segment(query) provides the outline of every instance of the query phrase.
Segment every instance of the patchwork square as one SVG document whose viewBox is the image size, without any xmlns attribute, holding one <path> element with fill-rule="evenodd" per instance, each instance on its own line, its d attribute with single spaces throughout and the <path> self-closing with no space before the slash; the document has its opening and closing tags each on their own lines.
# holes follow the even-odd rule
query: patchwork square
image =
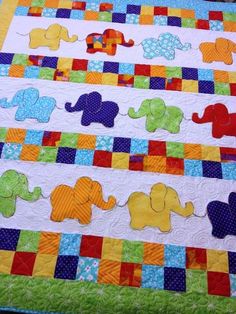
<svg viewBox="0 0 236 314">
<path fill-rule="evenodd" d="M 58 146 L 59 143 L 61 138 L 61 132 L 56 132 L 44 131 L 43 140 L 42 145 L 45 146 Z"/>
<path fill-rule="evenodd" d="M 191 269 L 195 269 L 206 270 L 207 266 L 207 260 L 206 249 L 199 248 L 187 247 L 186 250 L 186 268 Z"/>
<path fill-rule="evenodd" d="M 88 65 L 88 71 L 95 72 L 99 72 L 103 73 L 104 62 L 103 61 L 93 60 L 89 60 Z M 82 69 L 85 71 L 86 71 L 86 68 Z"/>
<path fill-rule="evenodd" d="M 54 276 L 55 269 L 57 260 L 57 256 L 44 254 L 38 254 L 37 253 L 32 276 L 33 275 L 35 277 L 42 277 L 53 278 Z"/>
<path fill-rule="evenodd" d="M 80 257 L 79 260 L 76 278 L 77 280 L 82 281 L 97 282 L 98 272 L 99 264 L 100 260 L 95 258 L 84 257 Z"/>
<path fill-rule="evenodd" d="M 95 151 L 94 156 L 93 165 L 95 166 L 102 167 L 106 167 L 110 168 L 112 164 L 112 154 L 111 152 L 101 151 Z"/>
<path fill-rule="evenodd" d="M 8 276 L 11 272 L 12 265 L 14 257 L 15 252 L 10 251 L 0 250 L 0 273 L 3 274 L 8 274 Z"/>
<path fill-rule="evenodd" d="M 166 79 L 161 77 L 151 77 L 150 80 L 150 89 L 165 90 L 166 86 Z"/>
<path fill-rule="evenodd" d="M 217 161 L 220 162 L 221 160 L 220 151 L 219 147 L 213 146 L 208 146 L 202 145 L 202 159 L 205 160 Z"/>
<path fill-rule="evenodd" d="M 41 146 L 42 145 L 43 133 L 44 133 L 43 131 L 35 130 L 27 130 L 25 140 L 25 144 L 32 144 Z"/>
<path fill-rule="evenodd" d="M 83 134 L 79 134 L 78 142 L 78 146 L 77 147 L 81 149 L 95 149 L 96 145 L 96 136 L 92 135 Z"/>
<path fill-rule="evenodd" d="M 161 266 L 164 265 L 164 246 L 163 244 L 149 243 L 144 243 L 144 249 L 143 262 L 144 264 L 153 265 L 157 265 Z"/>
<path fill-rule="evenodd" d="M 115 137 L 114 139 L 113 148 L 113 152 L 123 152 L 130 153 L 131 139 L 129 138 Z"/>
<path fill-rule="evenodd" d="M 214 82 L 210 81 L 200 81 L 200 79 L 198 83 L 199 85 L 199 92 L 202 93 L 210 94 L 214 94 Z"/>
<path fill-rule="evenodd" d="M 232 180 L 236 180 L 236 164 L 234 163 L 223 163 L 221 164 L 222 168 L 222 175 L 224 179 Z"/>
<path fill-rule="evenodd" d="M 186 80 L 198 80 L 198 69 L 192 68 L 187 68 L 183 67 L 182 70 L 182 78 Z"/>
<path fill-rule="evenodd" d="M 185 247 L 172 245 L 165 245 L 164 251 L 165 261 L 165 266 L 170 267 L 185 268 L 186 264 L 186 258 Z"/>
<path fill-rule="evenodd" d="M 80 165 L 85 165 L 89 166 L 93 165 L 94 155 L 94 150 L 78 149 L 76 152 L 75 160 L 74 163 Z"/>
<path fill-rule="evenodd" d="M 207 273 L 208 285 L 208 294 L 213 295 L 217 295 L 229 297 L 230 295 L 230 281 L 229 274 L 225 273 L 208 271 Z"/>
<path fill-rule="evenodd" d="M 96 138 L 96 150 L 111 151 L 112 151 L 113 147 L 113 137 L 109 136 L 99 136 L 99 134 Z"/>
<path fill-rule="evenodd" d="M 5 143 L 2 150 L 2 154 L 1 155 L 2 159 L 17 160 L 21 159 L 20 158 L 20 155 L 22 150 L 22 146 L 21 144 Z"/>
<path fill-rule="evenodd" d="M 81 239 L 81 235 L 77 234 L 69 234 L 63 233 L 61 236 L 59 252 L 59 255 L 68 255 L 79 256 L 80 247 Z"/>
<path fill-rule="evenodd" d="M 119 63 L 119 74 L 127 74 L 134 75 L 134 64 L 124 63 Z"/>
<path fill-rule="evenodd" d="M 207 290 L 207 274 L 205 271 L 199 270 L 187 270 L 186 273 L 186 281 L 187 291 L 194 293 L 200 293 L 206 295 L 207 295 L 208 291 Z"/>
<path fill-rule="evenodd" d="M 142 263 L 143 261 L 143 254 L 144 250 L 143 243 L 141 242 L 124 240 L 123 243 L 122 256 L 122 260 L 123 262 Z"/>
<path fill-rule="evenodd" d="M 123 240 L 109 238 L 105 238 L 103 239 L 102 254 L 102 259 L 108 260 L 121 261 L 122 253 Z"/>
<path fill-rule="evenodd" d="M 137 139 L 133 138 L 132 140 L 131 138 L 131 144 L 130 153 L 133 154 L 148 154 L 148 142 L 147 140 Z"/>
<path fill-rule="evenodd" d="M 20 234 L 20 230 L 14 229 L 0 228 L 0 250 L 4 250 L 15 251 L 17 246 L 18 241 Z"/>
<path fill-rule="evenodd" d="M 91 66 L 92 68 L 92 64 L 96 64 L 100 62 L 101 61 L 90 61 L 83 59 L 73 59 L 72 64 L 72 70 L 79 71 L 87 71 L 88 68 L 88 71 L 92 71 Z M 95 71 L 94 68 L 93 71 Z"/>
<path fill-rule="evenodd" d="M 59 248 L 60 242 L 60 235 L 59 233 L 47 232 L 41 232 L 40 237 L 38 252 L 41 254 L 54 255 L 58 255 Z"/>
<path fill-rule="evenodd" d="M 181 19 L 182 18 L 178 17 L 169 16 L 167 19 L 167 24 L 170 26 L 176 26 L 181 27 Z"/>
<path fill-rule="evenodd" d="M 86 80 L 86 72 L 80 71 L 70 71 L 69 77 L 69 81 L 74 82 L 80 83 L 84 83 Z"/>
<path fill-rule="evenodd" d="M 202 161 L 200 160 L 184 160 L 184 174 L 188 176 L 192 176 L 201 177 L 203 173 L 202 165 Z"/>
<path fill-rule="evenodd" d="M 166 142 L 160 141 L 156 141 L 150 140 L 149 143 L 148 151 L 148 155 L 151 155 L 156 156 L 154 155 L 161 156 L 166 156 Z"/>
<path fill-rule="evenodd" d="M 171 174 L 184 175 L 184 160 L 179 158 L 168 157 L 167 159 L 166 157 L 166 169 L 167 173 Z"/>
<path fill-rule="evenodd" d="M 168 142 L 166 143 L 167 147 L 167 156 L 170 157 L 184 158 L 184 144 L 182 143 L 172 142 Z"/>
<path fill-rule="evenodd" d="M 129 169 L 129 157 L 130 157 L 128 153 L 114 152 L 112 155 L 112 168 L 117 169 Z"/>
<path fill-rule="evenodd" d="M 203 169 L 203 176 L 206 177 L 213 178 L 217 178 L 222 179 L 222 172 L 221 163 L 212 161 L 202 161 Z"/>
<path fill-rule="evenodd" d="M 229 250 L 228 255 L 229 271 L 229 273 L 234 274 L 236 274 L 236 252 L 230 252 Z"/>
<path fill-rule="evenodd" d="M 143 156 L 138 156 L 139 155 L 135 156 L 130 156 L 129 163 L 129 169 L 131 170 L 138 171 L 142 171 L 143 169 Z"/>
<path fill-rule="evenodd" d="M 6 142 L 11 143 L 17 143 L 21 144 L 25 142 L 24 141 L 26 134 L 26 130 L 14 128 L 15 129 L 12 128 L 8 129 L 8 130 L 6 138 Z"/>
<path fill-rule="evenodd" d="M 214 250 L 207 249 L 207 269 L 210 271 L 215 272 L 228 273 L 229 271 L 228 259 L 228 255 L 226 251 Z"/>
<path fill-rule="evenodd" d="M 25 67 L 24 78 L 35 78 L 35 79 L 39 78 L 40 70 L 40 68 L 36 66 L 27 66 Z"/>
<path fill-rule="evenodd" d="M 57 260 L 54 277 L 56 278 L 65 279 L 69 279 L 71 280 L 76 279 L 77 270 L 79 257 L 78 256 L 60 255 L 59 255 L 57 259 Z"/>
<path fill-rule="evenodd" d="M 38 156 L 38 161 L 43 162 L 50 162 L 55 163 L 56 161 L 58 148 L 52 147 L 42 147 L 40 151 L 39 158 Z"/>
<path fill-rule="evenodd" d="M 83 235 L 82 237 L 80 249 L 80 256 L 96 258 L 101 258 L 102 248 L 103 243 L 103 239 L 102 237 L 86 235 Z"/>
<path fill-rule="evenodd" d="M 70 9 L 66 9 L 62 8 L 64 9 L 57 9 L 56 17 L 59 18 L 70 18 L 70 14 L 71 10 Z"/>
<path fill-rule="evenodd" d="M 27 252 L 15 252 L 15 253 L 12 265 L 11 274 L 14 275 L 19 275 L 32 276 L 34 264 L 35 263 L 36 255 L 35 253 Z"/>
<path fill-rule="evenodd" d="M 129 263 L 123 263 L 125 262 L 121 263 L 120 280 L 119 284 L 123 286 L 127 286 L 140 287 L 141 285 L 142 266 L 141 264 Z"/>
<path fill-rule="evenodd" d="M 121 267 L 121 263 L 117 261 L 112 261 L 104 259 L 103 258 L 100 262 L 99 266 L 98 277 L 98 283 L 108 284 L 119 285 L 120 281 L 120 275 Z"/>
<path fill-rule="evenodd" d="M 28 144 L 30 145 L 25 144 L 24 146 L 23 144 L 22 150 L 20 155 L 20 159 L 26 161 L 37 161 L 40 151 L 40 147 L 36 145 L 34 145 Z"/>
<path fill-rule="evenodd" d="M 141 11 L 141 6 L 139 5 L 127 5 L 127 10 L 126 12 L 130 14 L 135 14 L 139 15 Z"/>
<path fill-rule="evenodd" d="M 231 295 L 232 297 L 236 297 L 236 275 L 234 275 L 230 274 L 230 279 L 231 291 Z"/>
<path fill-rule="evenodd" d="M 105 62 L 107 61 L 104 62 L 103 71 L 105 73 L 119 73 L 119 63 L 117 62 Z"/>
<path fill-rule="evenodd" d="M 167 290 L 175 291 L 180 292 L 185 292 L 186 290 L 186 276 L 185 269 L 181 268 L 169 267 L 164 267 L 164 289 Z"/>
<path fill-rule="evenodd" d="M 28 252 L 37 252 L 38 248 L 39 242 L 40 233 L 38 232 L 23 230 L 20 232 L 20 236 L 19 238 L 17 247 L 17 251 Z"/>
<path fill-rule="evenodd" d="M 59 145 L 60 147 L 64 147 L 77 148 L 78 136 L 78 134 L 74 133 L 63 133 L 62 132 L 61 137 Z"/>
<path fill-rule="evenodd" d="M 121 23 L 125 23 L 126 21 L 126 14 L 124 13 L 113 13 L 112 16 L 112 22 Z"/>
<path fill-rule="evenodd" d="M 164 268 L 162 267 L 148 265 L 144 265 L 142 268 L 142 287 L 145 288 L 149 288 L 163 290 L 164 288 Z"/>
<path fill-rule="evenodd" d="M 157 172 L 162 173 L 166 173 L 166 158 L 161 156 L 144 156 L 143 162 L 144 166 L 144 171 Z"/>
<path fill-rule="evenodd" d="M 74 164 L 75 160 L 76 153 L 76 149 L 74 148 L 63 147 L 59 147 L 58 151 L 57 158 L 56 162 L 58 163 L 73 164 Z"/>
</svg>

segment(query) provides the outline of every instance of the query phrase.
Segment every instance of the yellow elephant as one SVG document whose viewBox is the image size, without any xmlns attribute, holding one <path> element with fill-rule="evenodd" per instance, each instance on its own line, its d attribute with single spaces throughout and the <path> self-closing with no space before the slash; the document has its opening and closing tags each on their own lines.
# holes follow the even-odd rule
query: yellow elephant
<svg viewBox="0 0 236 314">
<path fill-rule="evenodd" d="M 68 34 L 68 30 L 64 27 L 59 24 L 52 24 L 46 29 L 40 28 L 36 28 L 32 30 L 29 34 L 30 38 L 30 43 L 29 45 L 31 49 L 35 49 L 41 46 L 44 46 L 49 47 L 50 50 L 58 50 L 60 46 L 60 41 L 61 39 L 67 42 L 74 42 L 78 39 L 78 35 L 74 35 L 70 38 Z"/>
<path fill-rule="evenodd" d="M 177 192 L 172 188 L 165 185 L 161 183 L 157 183 L 152 186 L 150 196 L 142 192 L 135 192 L 130 195 L 128 202 L 128 206 L 131 218 L 130 226 L 134 229 L 142 229 L 146 226 L 154 227 L 158 227 L 162 232 L 167 232 L 171 230 L 171 211 L 172 211 L 184 217 L 187 217 L 192 215 L 194 211 L 194 207 L 192 202 L 187 202 L 184 207 L 181 206 L 179 198 Z"/>
<path fill-rule="evenodd" d="M 60 222 L 67 218 L 72 219 L 78 219 L 81 224 L 87 224 L 91 222 L 92 214 L 92 204 L 104 210 L 109 210 L 113 208 L 116 204 L 116 200 L 114 196 L 109 196 L 107 202 L 103 200 L 102 193 L 102 188 L 99 182 L 93 180 L 88 177 L 82 177 L 76 181 L 75 188 L 65 185 L 61 185 L 56 187 L 51 194 L 51 203 L 52 207 L 51 220 L 55 221 Z"/>
</svg>

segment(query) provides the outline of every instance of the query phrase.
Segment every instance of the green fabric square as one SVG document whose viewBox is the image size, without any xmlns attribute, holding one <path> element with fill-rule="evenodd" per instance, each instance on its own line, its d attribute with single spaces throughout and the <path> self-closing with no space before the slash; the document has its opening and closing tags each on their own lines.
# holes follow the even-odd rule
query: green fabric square
<svg viewBox="0 0 236 314">
<path fill-rule="evenodd" d="M 135 76 L 134 79 L 134 87 L 136 88 L 149 89 L 150 78 L 145 76 Z"/>
<path fill-rule="evenodd" d="M 223 17 L 224 21 L 236 21 L 236 14 L 234 13 L 227 12 L 223 12 Z"/>
<path fill-rule="evenodd" d="M 110 12 L 99 12 L 99 16 L 98 20 L 101 21 L 111 22 L 112 20 L 112 13 Z"/>
<path fill-rule="evenodd" d="M 78 140 L 78 134 L 74 133 L 62 133 L 61 138 L 59 145 L 61 147 L 66 147 L 77 148 Z"/>
<path fill-rule="evenodd" d="M 196 20 L 192 18 L 182 18 L 182 27 L 189 28 L 195 28 L 196 26 Z"/>
<path fill-rule="evenodd" d="M 22 54 L 15 54 L 13 58 L 12 64 L 25 65 L 27 65 L 28 59 L 28 55 Z"/>
<path fill-rule="evenodd" d="M 230 95 L 231 91 L 230 93 L 230 87 L 228 83 L 221 83 L 215 82 L 215 93 L 221 95 Z"/>
<path fill-rule="evenodd" d="M 122 257 L 122 261 L 125 262 L 142 263 L 143 261 L 143 250 L 144 252 L 143 243 L 141 242 L 124 240 L 123 243 Z"/>
<path fill-rule="evenodd" d="M 45 3 L 45 0 L 32 0 L 31 8 L 32 7 L 44 7 Z"/>
<path fill-rule="evenodd" d="M 71 70 L 69 76 L 69 81 L 72 82 L 84 83 L 86 79 L 86 72 L 84 71 L 75 71 Z"/>
<path fill-rule="evenodd" d="M 207 272 L 200 270 L 187 270 L 186 279 L 186 287 L 187 293 L 198 292 L 196 293 L 203 294 L 207 294 Z"/>
<path fill-rule="evenodd" d="M 38 248 L 39 240 L 40 236 L 40 232 L 36 232 L 23 230 L 20 232 L 20 236 L 19 238 L 17 247 L 17 251 L 28 252 L 37 252 Z"/>
<path fill-rule="evenodd" d="M 52 80 L 53 80 L 55 71 L 55 69 L 53 69 L 45 67 L 46 68 L 40 68 L 39 78 L 41 79 Z"/>
<path fill-rule="evenodd" d="M 40 153 L 38 159 L 39 162 L 55 162 L 56 160 L 58 148 L 54 147 L 42 147 L 40 151 Z"/>
<path fill-rule="evenodd" d="M 7 129 L 5 128 L 0 128 L 0 142 L 5 142 L 7 131 Z"/>
<path fill-rule="evenodd" d="M 168 78 L 182 78 L 182 71 L 181 67 L 168 67 L 167 65 L 166 70 L 167 79 Z"/>
<path fill-rule="evenodd" d="M 167 142 L 167 157 L 173 157 L 180 158 L 184 158 L 184 144 L 182 143 L 171 142 Z"/>
</svg>

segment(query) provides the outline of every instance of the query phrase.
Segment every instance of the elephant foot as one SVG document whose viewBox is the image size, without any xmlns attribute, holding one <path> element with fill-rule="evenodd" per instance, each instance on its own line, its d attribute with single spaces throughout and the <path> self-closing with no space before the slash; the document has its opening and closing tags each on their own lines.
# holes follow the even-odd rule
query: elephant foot
<svg viewBox="0 0 236 314">
<path fill-rule="evenodd" d="M 91 54 L 95 54 L 97 51 L 98 50 L 92 49 L 87 49 L 86 52 Z"/>
<path fill-rule="evenodd" d="M 135 223 L 131 221 L 130 224 L 130 225 L 132 229 L 141 230 L 146 226 L 144 225 L 139 223 Z"/>
</svg>

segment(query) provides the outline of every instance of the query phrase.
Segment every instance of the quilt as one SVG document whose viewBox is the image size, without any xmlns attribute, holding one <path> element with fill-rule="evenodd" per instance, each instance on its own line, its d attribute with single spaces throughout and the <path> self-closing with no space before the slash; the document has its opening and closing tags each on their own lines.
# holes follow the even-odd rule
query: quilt
<svg viewBox="0 0 236 314">
<path fill-rule="evenodd" d="M 27 313 L 102 313 L 154 314 L 159 313 L 236 313 L 236 4 L 198 0 L 3 0 L 0 10 L 0 310 Z"/>
</svg>

